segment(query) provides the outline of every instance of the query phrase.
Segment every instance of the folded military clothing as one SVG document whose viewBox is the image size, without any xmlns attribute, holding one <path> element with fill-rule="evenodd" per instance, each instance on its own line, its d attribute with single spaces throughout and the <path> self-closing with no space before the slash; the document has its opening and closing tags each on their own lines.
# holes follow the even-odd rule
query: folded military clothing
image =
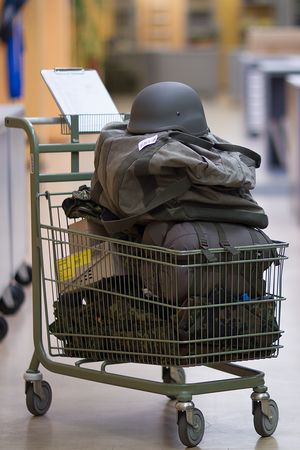
<svg viewBox="0 0 300 450">
<path fill-rule="evenodd" d="M 198 297 L 186 299 L 179 308 L 150 297 L 143 290 L 140 280 L 123 276 L 103 280 L 92 288 L 64 294 L 54 304 L 55 321 L 49 327 L 50 332 L 62 342 L 64 356 L 119 362 L 132 362 L 168 365 L 173 356 L 181 366 L 214 362 L 220 360 L 243 360 L 270 356 L 277 349 L 273 345 L 280 336 L 275 316 L 275 300 L 266 296 L 254 301 L 246 296 L 241 299 L 228 298 L 223 291 L 213 292 L 205 299 Z"/>
<path fill-rule="evenodd" d="M 65 199 L 62 204 L 62 207 L 67 217 L 72 218 L 94 218 L 100 220 L 102 210 L 101 206 L 96 203 L 91 199 L 90 194 L 90 188 L 85 185 L 79 187 L 78 191 L 73 191 L 72 196 Z"/>
</svg>

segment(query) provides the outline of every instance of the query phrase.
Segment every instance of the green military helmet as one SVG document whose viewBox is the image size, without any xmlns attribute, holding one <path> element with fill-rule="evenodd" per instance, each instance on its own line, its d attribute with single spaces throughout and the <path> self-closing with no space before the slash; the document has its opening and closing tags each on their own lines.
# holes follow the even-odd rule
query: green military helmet
<svg viewBox="0 0 300 450">
<path fill-rule="evenodd" d="M 153 84 L 146 87 L 138 93 L 133 102 L 131 110 L 130 119 L 127 128 L 130 133 L 141 134 L 167 130 L 177 130 L 198 136 L 205 134 L 209 131 L 204 112 L 203 106 L 198 94 L 194 89 L 187 85 L 179 82 L 167 81 Z"/>
</svg>

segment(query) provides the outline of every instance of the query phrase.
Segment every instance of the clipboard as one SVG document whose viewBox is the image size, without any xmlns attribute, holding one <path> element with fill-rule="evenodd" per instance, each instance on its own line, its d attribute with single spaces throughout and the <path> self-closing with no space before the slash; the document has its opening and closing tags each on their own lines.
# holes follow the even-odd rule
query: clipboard
<svg viewBox="0 0 300 450">
<path fill-rule="evenodd" d="M 47 69 L 41 70 L 41 75 L 51 93 L 61 112 L 65 117 L 68 124 L 70 126 L 71 115 L 78 115 L 79 127 L 79 133 L 87 133 L 100 132 L 104 125 L 113 121 L 122 121 L 122 116 L 118 111 L 111 97 L 96 70 L 92 69 L 74 68 L 57 68 L 53 69 Z"/>
</svg>

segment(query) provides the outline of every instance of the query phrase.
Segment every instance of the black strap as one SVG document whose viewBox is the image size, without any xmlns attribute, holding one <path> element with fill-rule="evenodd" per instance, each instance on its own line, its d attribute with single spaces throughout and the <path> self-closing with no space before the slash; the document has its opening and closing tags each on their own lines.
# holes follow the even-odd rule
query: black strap
<svg viewBox="0 0 300 450">
<path fill-rule="evenodd" d="M 230 253 L 234 256 L 238 255 L 239 254 L 239 250 L 235 248 L 235 247 L 231 245 L 227 237 L 224 229 L 220 223 L 214 223 L 215 227 L 217 230 L 219 237 L 219 242 L 220 246 Z"/>
<path fill-rule="evenodd" d="M 207 150 L 212 150 L 213 148 L 224 151 L 229 152 L 238 152 L 246 156 L 251 159 L 255 162 L 255 167 L 259 169 L 261 162 L 261 158 L 259 154 L 252 150 L 242 146 L 229 143 L 214 143 L 202 137 L 198 137 L 190 134 L 177 131 L 170 131 L 169 136 L 183 143 L 192 144 L 199 146 Z"/>
<path fill-rule="evenodd" d="M 259 154 L 252 150 L 245 147 L 239 146 L 240 145 L 222 143 L 218 143 L 214 145 L 215 148 L 229 152 L 238 152 L 251 159 L 255 162 L 255 168 L 259 168 L 261 164 L 261 157 Z"/>
<path fill-rule="evenodd" d="M 266 242 L 271 244 L 273 242 L 261 229 L 257 229 L 249 228 L 249 231 L 254 245 L 255 244 L 259 245 L 261 244 L 259 241 L 257 234 L 259 233 L 265 238 Z M 272 249 L 267 249 L 270 251 L 271 255 L 274 259 L 274 262 L 275 266 L 279 265 L 280 263 L 279 258 L 278 260 L 279 255 L 276 248 L 270 248 Z"/>
<path fill-rule="evenodd" d="M 253 245 L 257 245 L 260 244 L 257 234 L 257 233 L 256 229 L 249 227 L 248 228 L 248 229 Z M 265 239 L 268 241 L 269 241 L 269 239 Z"/>
<path fill-rule="evenodd" d="M 183 143 L 192 144 L 199 146 L 208 150 L 210 150 L 214 147 L 214 143 L 202 137 L 198 137 L 190 134 L 178 131 L 169 131 L 169 136 Z"/>
<path fill-rule="evenodd" d="M 201 248 L 204 255 L 209 262 L 213 262 L 217 261 L 217 257 L 210 251 L 209 252 L 209 247 L 208 243 L 207 236 L 199 222 L 191 222 L 192 225 L 197 235 L 199 244 L 199 248 Z"/>
<path fill-rule="evenodd" d="M 184 177 L 174 183 L 173 183 L 164 190 L 159 196 L 155 196 L 151 202 L 147 206 L 141 210 L 135 215 L 120 219 L 106 221 L 105 219 L 101 221 L 102 224 L 110 234 L 119 233 L 117 232 L 123 231 L 130 228 L 137 223 L 139 217 L 148 212 L 156 208 L 181 195 L 187 191 L 191 186 L 191 182 L 188 177 Z"/>
</svg>

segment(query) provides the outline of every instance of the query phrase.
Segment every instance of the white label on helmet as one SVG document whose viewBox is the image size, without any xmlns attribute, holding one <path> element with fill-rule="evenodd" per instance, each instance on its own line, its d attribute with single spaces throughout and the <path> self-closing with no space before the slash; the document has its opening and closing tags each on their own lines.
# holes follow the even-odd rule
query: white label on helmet
<svg viewBox="0 0 300 450">
<path fill-rule="evenodd" d="M 149 138 L 147 138 L 143 140 L 138 143 L 138 148 L 140 152 L 144 147 L 145 147 L 152 144 L 156 143 L 158 136 L 159 135 L 156 135 Z"/>
</svg>

